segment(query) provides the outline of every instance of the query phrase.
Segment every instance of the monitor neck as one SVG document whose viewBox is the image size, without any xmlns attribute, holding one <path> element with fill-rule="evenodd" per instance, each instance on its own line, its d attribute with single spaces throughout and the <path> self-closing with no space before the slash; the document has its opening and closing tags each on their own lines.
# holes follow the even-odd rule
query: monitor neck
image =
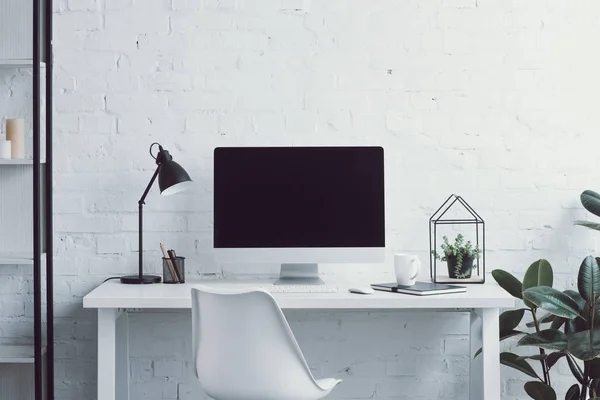
<svg viewBox="0 0 600 400">
<path fill-rule="evenodd" d="M 324 285 L 325 283 L 320 278 L 318 264 L 314 263 L 306 264 L 293 263 L 295 264 L 282 264 L 281 267 L 279 279 L 273 284 L 277 285 Z"/>
</svg>

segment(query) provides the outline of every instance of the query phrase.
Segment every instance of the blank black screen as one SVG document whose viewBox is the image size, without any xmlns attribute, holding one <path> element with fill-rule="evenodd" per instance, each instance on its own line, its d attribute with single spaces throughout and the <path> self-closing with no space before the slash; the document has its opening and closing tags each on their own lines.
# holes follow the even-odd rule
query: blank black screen
<svg viewBox="0 0 600 400">
<path fill-rule="evenodd" d="M 384 196 L 384 172 L 383 149 L 379 147 L 249 147 L 245 148 L 216 148 L 214 154 L 214 248 L 381 247 L 385 247 Z"/>
</svg>

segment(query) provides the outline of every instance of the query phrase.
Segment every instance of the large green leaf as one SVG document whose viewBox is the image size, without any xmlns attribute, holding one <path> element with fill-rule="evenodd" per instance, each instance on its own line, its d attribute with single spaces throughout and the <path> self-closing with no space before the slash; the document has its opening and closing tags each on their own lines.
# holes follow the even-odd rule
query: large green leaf
<svg viewBox="0 0 600 400">
<path fill-rule="evenodd" d="M 568 340 L 568 352 L 578 359 L 586 361 L 596 358 L 600 353 L 600 329 L 596 329 L 592 330 L 587 330 L 571 335 Z"/>
<path fill-rule="evenodd" d="M 577 319 L 567 320 L 564 329 L 565 334 L 569 337 L 574 334 L 580 332 L 584 331 L 589 329 L 587 322 L 581 318 L 575 318 Z"/>
<path fill-rule="evenodd" d="M 524 387 L 526 392 L 532 399 L 537 400 L 556 400 L 556 394 L 552 387 L 541 382 L 533 381 L 525 383 Z"/>
<path fill-rule="evenodd" d="M 581 202 L 584 208 L 596 216 L 600 216 L 600 194 L 597 193 L 591 190 L 585 190 L 580 196 Z"/>
<path fill-rule="evenodd" d="M 522 320 L 525 310 L 526 309 L 518 309 L 514 310 L 504 311 L 500 316 L 499 319 L 500 332 L 514 330 Z"/>
<path fill-rule="evenodd" d="M 583 331 L 588 329 L 587 321 L 582 318 L 576 318 L 574 319 L 568 320 L 567 319 L 564 330 L 568 337 L 569 336 L 574 333 Z M 585 299 L 580 295 L 580 293 L 574 290 L 564 290 L 563 293 L 567 295 L 573 299 L 577 304 L 580 315 L 587 317 L 589 314 L 589 308 L 587 304 Z M 560 327 L 553 326 L 558 330 Z"/>
<path fill-rule="evenodd" d="M 538 318 L 538 322 L 539 324 L 550 323 L 554 321 L 557 317 L 554 315 L 550 313 L 546 314 L 541 318 Z M 535 325 L 534 321 L 529 321 L 531 322 L 527 322 L 526 325 L 527 327 L 531 328 L 535 327 Z"/>
<path fill-rule="evenodd" d="M 581 314 L 587 304 L 585 299 L 577 291 L 568 289 L 569 290 L 564 290 L 563 293 L 567 295 L 573 299 L 577 304 L 580 312 Z"/>
<path fill-rule="evenodd" d="M 589 374 L 590 378 L 596 379 L 600 379 L 600 360 L 599 358 L 595 358 L 595 359 L 588 361 L 588 366 Z"/>
<path fill-rule="evenodd" d="M 593 400 L 598 399 L 597 395 L 600 395 L 600 379 L 592 379 L 588 384 L 589 389 L 590 387 L 590 396 L 593 396 L 593 399 L 590 400 Z"/>
<path fill-rule="evenodd" d="M 553 288 L 545 286 L 540 286 L 538 287 L 533 287 L 523 291 L 523 297 L 531 302 L 535 306 L 543 309 L 555 315 L 571 319 L 578 317 L 580 314 L 577 303 L 569 296 Z"/>
<path fill-rule="evenodd" d="M 504 340 L 511 337 L 518 335 L 525 334 L 525 332 L 514 330 L 510 330 L 506 331 L 500 331 L 499 338 L 500 341 Z M 479 348 L 476 352 L 473 358 L 475 358 L 480 354 L 482 353 L 482 348 Z"/>
<path fill-rule="evenodd" d="M 582 226 L 587 228 L 600 231 L 600 223 L 590 221 L 580 220 L 576 220 L 575 222 L 574 220 L 574 225 Z"/>
<path fill-rule="evenodd" d="M 545 360 L 548 356 L 548 354 L 534 354 L 536 355 L 523 356 L 519 356 L 518 359 L 521 360 L 525 360 L 529 359 L 538 361 L 543 360 Z"/>
<path fill-rule="evenodd" d="M 559 330 L 562 326 L 567 320 L 567 319 L 560 317 L 556 317 L 552 322 L 550 326 L 550 330 L 551 329 Z"/>
<path fill-rule="evenodd" d="M 594 308 L 594 328 L 600 325 L 600 298 L 598 298 L 595 303 Z M 591 325 L 591 320 L 590 323 Z"/>
<path fill-rule="evenodd" d="M 550 263 L 544 259 L 540 259 L 531 264 L 525 274 L 523 279 L 522 290 L 524 291 L 530 288 L 544 286 L 552 287 L 553 281 L 553 272 Z M 524 297 L 523 300 L 526 306 L 532 308 L 536 308 L 535 304 Z"/>
<path fill-rule="evenodd" d="M 561 351 L 566 350 L 568 346 L 567 341 L 567 336 L 562 332 L 557 330 L 547 329 L 541 331 L 528 334 L 521 338 L 518 342 L 518 346 L 534 346 L 546 349 L 557 350 Z"/>
<path fill-rule="evenodd" d="M 508 272 L 500 269 L 492 270 L 492 276 L 501 287 L 511 295 L 516 298 L 522 299 L 522 283 L 518 279 Z"/>
<path fill-rule="evenodd" d="M 577 285 L 580 295 L 585 299 L 588 304 L 594 304 L 600 293 L 600 267 L 594 257 L 588 256 L 583 261 L 580 267 L 578 277 Z"/>
<path fill-rule="evenodd" d="M 575 384 L 573 384 L 569 389 L 566 394 L 565 396 L 565 400 L 579 400 L 580 393 L 580 389 L 579 385 Z"/>
<path fill-rule="evenodd" d="M 566 355 L 566 353 L 564 352 L 554 352 L 547 355 L 546 360 L 546 364 L 548 367 L 548 369 L 552 368 L 557 362 L 560 359 Z"/>
<path fill-rule="evenodd" d="M 535 378 L 540 379 L 539 377 L 527 361 L 520 359 L 518 355 L 508 352 L 502 352 L 500 355 L 500 363 L 504 365 L 515 369 L 531 377 Z"/>
<path fill-rule="evenodd" d="M 501 341 L 511 337 L 523 334 L 525 334 L 526 333 L 521 331 L 515 330 L 509 330 L 507 331 L 501 331 L 499 336 L 499 340 Z"/>
<path fill-rule="evenodd" d="M 576 378 L 579 383 L 583 383 L 583 373 L 572 357 L 571 355 L 567 354 L 566 358 L 570 369 L 572 374 Z"/>
</svg>

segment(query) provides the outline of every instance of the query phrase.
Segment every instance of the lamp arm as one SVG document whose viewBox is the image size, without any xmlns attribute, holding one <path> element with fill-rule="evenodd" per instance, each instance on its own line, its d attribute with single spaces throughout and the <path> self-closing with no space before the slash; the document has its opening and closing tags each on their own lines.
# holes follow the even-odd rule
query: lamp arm
<svg viewBox="0 0 600 400">
<path fill-rule="evenodd" d="M 161 165 L 159 164 L 151 179 L 142 196 L 138 202 L 139 210 L 138 209 L 139 221 L 138 233 L 139 241 L 138 245 L 139 255 L 138 263 L 139 271 L 139 281 L 142 282 L 143 272 L 143 207 L 145 199 L 147 196 L 158 175 Z"/>
<path fill-rule="evenodd" d="M 146 198 L 159 173 L 161 166 L 160 164 L 159 164 L 150 181 L 145 190 L 143 194 L 138 202 L 138 204 L 143 205 Z"/>
</svg>

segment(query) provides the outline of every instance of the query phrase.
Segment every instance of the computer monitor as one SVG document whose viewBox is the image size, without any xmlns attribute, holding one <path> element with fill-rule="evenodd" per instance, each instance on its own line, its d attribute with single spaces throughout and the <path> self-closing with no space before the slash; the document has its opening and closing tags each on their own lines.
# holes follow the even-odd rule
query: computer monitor
<svg viewBox="0 0 600 400">
<path fill-rule="evenodd" d="M 385 255 L 384 152 L 381 147 L 245 147 L 227 148 L 221 147 L 214 150 L 214 246 L 217 257 L 221 262 L 250 263 L 281 263 L 281 274 L 277 283 L 296 284 L 321 284 L 318 274 L 318 263 L 352 263 L 383 262 Z"/>
</svg>

